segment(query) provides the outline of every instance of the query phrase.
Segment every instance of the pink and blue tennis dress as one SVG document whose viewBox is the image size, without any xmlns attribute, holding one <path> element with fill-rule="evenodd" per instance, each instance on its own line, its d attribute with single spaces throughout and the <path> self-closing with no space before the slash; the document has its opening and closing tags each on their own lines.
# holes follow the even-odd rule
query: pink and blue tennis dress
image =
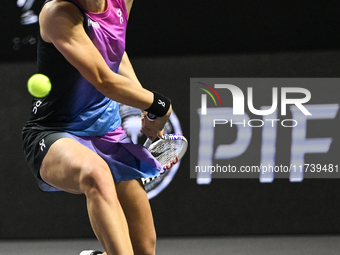
<svg viewBox="0 0 340 255">
<path fill-rule="evenodd" d="M 38 72 L 46 75 L 51 79 L 52 89 L 48 96 L 42 99 L 34 98 L 29 119 L 23 129 L 23 147 L 28 164 L 37 179 L 40 188 L 44 191 L 58 191 L 57 189 L 49 185 L 42 180 L 39 174 L 40 165 L 50 146 L 57 140 L 64 137 L 69 137 L 75 140 L 94 151 L 104 159 L 110 168 L 115 182 L 148 177 L 153 177 L 159 174 L 161 166 L 146 149 L 139 145 L 132 144 L 125 131 L 121 126 L 121 120 L 119 112 L 119 104 L 103 95 L 78 72 L 61 54 L 51 43 L 45 43 L 39 33 L 38 44 Z M 124 0 L 107 0 L 107 8 L 105 12 L 99 13 L 89 13 L 82 9 L 76 0 L 65 0 L 77 6 L 84 16 L 84 29 L 112 71 L 118 73 L 119 65 L 125 50 L 125 39 L 127 23 L 127 13 Z"/>
</svg>

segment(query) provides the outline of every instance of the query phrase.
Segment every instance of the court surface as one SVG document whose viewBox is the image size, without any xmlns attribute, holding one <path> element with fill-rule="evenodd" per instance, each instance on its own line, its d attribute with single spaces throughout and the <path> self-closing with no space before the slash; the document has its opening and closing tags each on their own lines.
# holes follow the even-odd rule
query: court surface
<svg viewBox="0 0 340 255">
<path fill-rule="evenodd" d="M 288 255 L 333 255 L 340 253 L 340 236 L 261 236 L 239 237 L 197 237 L 191 238 L 187 237 L 175 238 L 159 238 L 157 245 L 157 255 L 230 255 Z M 68 240 L 0 240 L 0 254 L 9 255 L 78 255 L 81 250 L 88 249 L 97 249 L 101 250 L 101 247 L 97 240 L 92 239 L 84 240 L 77 240 L 72 239 Z"/>
</svg>

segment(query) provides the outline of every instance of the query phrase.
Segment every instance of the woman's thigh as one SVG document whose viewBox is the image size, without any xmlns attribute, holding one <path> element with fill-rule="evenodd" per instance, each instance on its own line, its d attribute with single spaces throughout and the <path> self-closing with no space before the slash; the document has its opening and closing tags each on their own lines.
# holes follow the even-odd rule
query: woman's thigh
<svg viewBox="0 0 340 255">
<path fill-rule="evenodd" d="M 102 169 L 102 179 L 106 179 L 112 186 L 113 180 L 110 171 L 105 161 L 93 151 L 76 141 L 70 138 L 61 138 L 52 144 L 42 162 L 40 169 L 40 175 L 43 180 L 50 185 L 65 191 L 73 193 L 83 193 L 83 190 L 81 186 L 81 179 L 93 169 Z"/>
</svg>

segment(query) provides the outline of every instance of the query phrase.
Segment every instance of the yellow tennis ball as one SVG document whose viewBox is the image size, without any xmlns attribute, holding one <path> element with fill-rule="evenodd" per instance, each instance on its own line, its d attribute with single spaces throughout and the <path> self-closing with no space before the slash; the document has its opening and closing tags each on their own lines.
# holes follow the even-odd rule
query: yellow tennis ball
<svg viewBox="0 0 340 255">
<path fill-rule="evenodd" d="M 39 98 L 46 97 L 49 93 L 51 89 L 51 83 L 49 79 L 46 75 L 40 74 L 33 74 L 28 81 L 28 90 L 32 96 Z"/>
</svg>

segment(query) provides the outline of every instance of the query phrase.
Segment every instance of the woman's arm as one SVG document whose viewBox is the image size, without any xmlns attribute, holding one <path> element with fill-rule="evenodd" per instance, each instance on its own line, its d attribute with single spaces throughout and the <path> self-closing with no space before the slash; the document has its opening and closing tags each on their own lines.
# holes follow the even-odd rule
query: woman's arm
<svg viewBox="0 0 340 255">
<path fill-rule="evenodd" d="M 41 13 L 40 18 L 41 33 L 42 37 L 45 41 L 53 43 L 54 45 L 61 53 L 82 75 L 86 79 L 99 91 L 109 98 L 122 103 L 142 109 L 147 109 L 152 104 L 153 98 L 152 92 L 144 89 L 138 84 L 131 80 L 121 75 L 114 73 L 107 65 L 103 58 L 86 33 L 83 27 L 83 18 L 77 7 L 70 3 L 58 1 L 54 1 L 45 5 Z"/>
<path fill-rule="evenodd" d="M 119 74 L 123 76 L 128 78 L 137 84 L 138 84 L 141 86 L 142 86 L 139 81 L 136 75 L 132 65 L 130 61 L 126 52 L 124 52 L 119 68 Z"/>
<path fill-rule="evenodd" d="M 126 7 L 127 11 L 128 19 L 129 17 L 132 6 L 133 2 L 133 0 L 124 0 L 125 2 Z"/>
<path fill-rule="evenodd" d="M 76 6 L 70 3 L 62 1 L 53 1 L 46 4 L 43 8 L 40 15 L 40 29 L 42 38 L 47 42 L 51 42 L 61 53 L 81 74 L 86 79 L 99 91 L 106 96 L 118 102 L 144 110 L 149 108 L 152 104 L 154 99 L 153 93 L 143 88 L 140 84 L 135 76 L 134 72 L 126 71 L 130 68 L 121 71 L 128 76 L 119 75 L 113 72 L 107 65 L 103 58 L 86 33 L 83 27 L 83 16 Z M 156 136 L 154 132 L 162 130 L 166 121 L 169 117 L 171 113 L 171 105 L 168 112 L 164 117 L 157 118 L 154 123 L 150 124 L 144 132 L 151 138 Z M 124 54 L 124 66 L 127 55 Z"/>
</svg>

